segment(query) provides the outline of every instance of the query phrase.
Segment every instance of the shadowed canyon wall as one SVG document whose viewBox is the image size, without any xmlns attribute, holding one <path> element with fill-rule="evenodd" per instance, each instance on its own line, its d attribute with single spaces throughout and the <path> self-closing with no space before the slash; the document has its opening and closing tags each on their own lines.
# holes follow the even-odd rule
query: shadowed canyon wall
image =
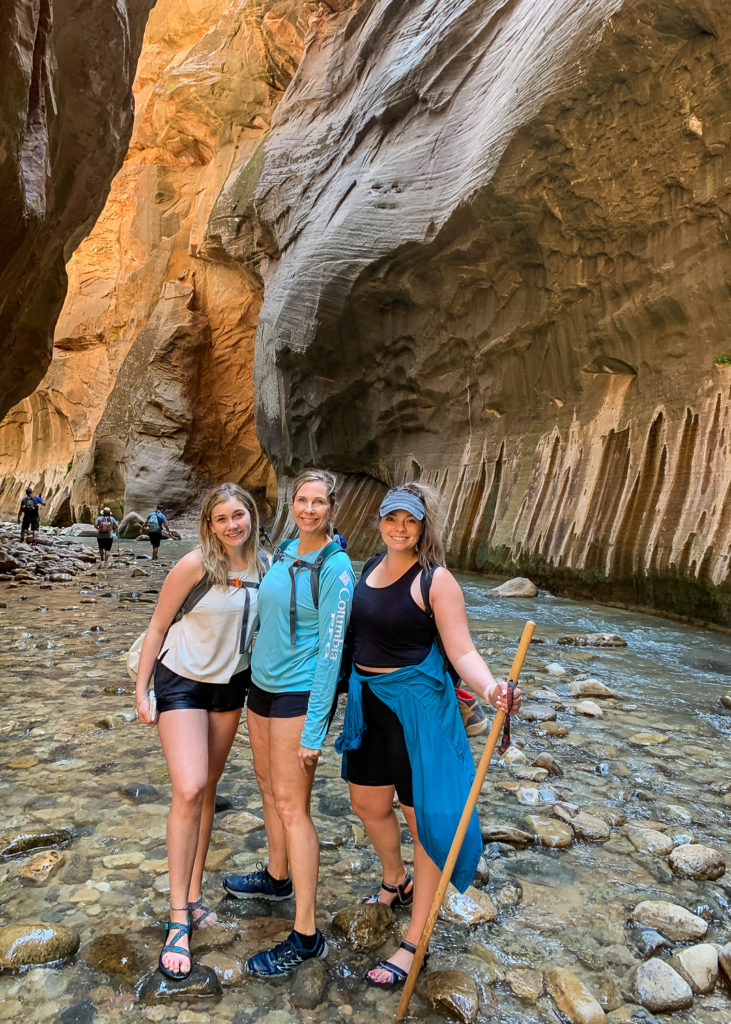
<svg viewBox="0 0 731 1024">
<path fill-rule="evenodd" d="M 729 349 L 730 18 L 726 0 L 660 2 L 551 0 L 397 4 L 372 0 L 325 18 L 273 120 L 255 199 L 265 285 L 256 352 L 257 427 L 281 479 L 302 465 L 322 463 L 353 477 L 352 488 L 373 508 L 384 483 L 416 476 L 438 485 L 447 503 L 450 561 L 463 567 L 529 573 L 539 581 L 598 598 L 625 599 L 717 621 L 730 621 L 731 469 L 729 450 L 731 369 L 714 360 Z M 371 530 L 360 512 L 355 539 Z"/>
<path fill-rule="evenodd" d="M 173 510 L 183 510 L 210 480 L 241 479 L 263 496 L 272 473 L 256 439 L 253 418 L 252 372 L 254 333 L 261 298 L 262 282 L 246 261 L 232 261 L 226 253 L 210 255 L 204 232 L 210 211 L 231 174 L 238 176 L 266 134 L 273 109 L 290 81 L 301 55 L 303 29 L 297 3 L 253 0 L 159 0 L 150 17 L 134 88 L 137 110 L 129 151 L 94 230 L 77 249 L 69 265 L 69 293 L 57 324 L 54 361 L 40 388 L 11 412 L 0 429 L 0 471 L 4 475 L 2 504 L 10 509 L 28 481 L 51 496 L 51 515 L 57 521 L 93 516 L 105 501 L 117 512 L 163 501 Z"/>
<path fill-rule="evenodd" d="M 0 417 L 38 385 L 51 359 L 53 331 L 65 295 L 66 281 L 64 263 L 93 225 L 104 204 L 111 181 L 127 151 L 133 120 L 132 85 L 147 15 L 155 0 L 4 0 L 0 10 L 0 184 L 0 346 L 4 368 L 0 380 Z"/>
</svg>

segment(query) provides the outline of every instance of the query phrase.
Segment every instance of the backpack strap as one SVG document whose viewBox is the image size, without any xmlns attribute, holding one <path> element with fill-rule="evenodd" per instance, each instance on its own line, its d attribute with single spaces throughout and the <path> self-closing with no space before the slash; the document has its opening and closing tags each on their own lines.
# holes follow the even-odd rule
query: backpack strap
<svg viewBox="0 0 731 1024">
<path fill-rule="evenodd" d="M 288 568 L 291 583 L 290 590 L 289 618 L 290 624 L 290 645 L 296 646 L 296 574 L 298 570 L 303 569 L 309 570 L 311 592 L 314 608 L 319 609 L 319 576 L 323 565 L 328 558 L 342 550 L 338 542 L 330 541 L 313 562 L 294 556 Z M 283 561 L 285 550 L 288 550 L 282 544 L 274 551 L 273 562 Z M 290 541 L 290 546 L 294 542 Z"/>
<path fill-rule="evenodd" d="M 437 568 L 436 564 L 429 564 L 426 568 L 422 568 L 420 579 L 420 585 L 421 597 L 425 607 L 426 612 L 433 618 L 433 611 L 430 602 L 430 591 L 433 580 L 435 569 Z"/>
<path fill-rule="evenodd" d="M 205 572 L 203 576 L 193 587 L 183 602 L 178 611 L 173 618 L 172 623 L 180 621 L 184 615 L 191 611 L 209 591 L 214 586 L 207 572 Z"/>
<path fill-rule="evenodd" d="M 386 557 L 386 551 L 384 550 L 373 555 L 365 562 L 361 571 L 360 579 L 364 578 Z"/>
</svg>

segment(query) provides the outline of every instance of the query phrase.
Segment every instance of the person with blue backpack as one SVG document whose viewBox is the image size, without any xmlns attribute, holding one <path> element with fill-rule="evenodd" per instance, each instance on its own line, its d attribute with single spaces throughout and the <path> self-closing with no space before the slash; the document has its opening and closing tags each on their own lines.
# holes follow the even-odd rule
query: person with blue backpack
<svg viewBox="0 0 731 1024">
<path fill-rule="evenodd" d="M 469 633 L 464 598 L 458 582 L 445 566 L 444 550 L 436 524 L 437 496 L 429 487 L 410 483 L 389 490 L 379 508 L 379 527 L 386 550 L 366 561 L 354 595 L 351 622 L 353 664 L 343 727 L 335 749 L 343 754 L 343 777 L 349 782 L 351 802 L 382 864 L 381 888 L 362 902 L 381 902 L 391 907 L 412 906 L 411 920 L 398 950 L 367 973 L 368 984 L 389 989 L 405 982 L 474 776 L 474 765 L 449 669 L 494 707 L 511 713 L 520 709 L 521 693 L 515 688 L 511 704 L 506 683 L 498 683 L 476 649 Z M 472 881 L 483 848 L 479 824 L 474 813 L 452 875 L 452 883 L 463 892 Z M 396 794 L 413 841 L 414 877 L 405 868 L 401 846 L 401 826 L 392 806 Z"/>
<path fill-rule="evenodd" d="M 172 537 L 169 527 L 168 521 L 164 513 L 164 505 L 158 504 L 155 510 L 149 513 L 146 522 L 145 528 L 148 534 L 148 538 L 152 546 L 152 560 L 158 559 L 160 545 L 164 532 L 168 538 Z"/>
<path fill-rule="evenodd" d="M 263 579 L 259 594 L 260 626 L 252 658 L 252 682 L 247 703 L 247 720 L 257 782 L 261 791 L 269 861 L 249 874 L 228 876 L 223 884 L 227 893 L 237 898 L 296 899 L 294 929 L 284 941 L 249 958 L 246 971 L 261 977 L 275 977 L 292 972 L 302 961 L 325 958 L 329 948 L 316 924 L 316 898 L 319 864 L 319 839 L 310 814 L 310 800 L 315 771 L 329 724 L 339 675 L 355 580 L 349 558 L 332 536 L 336 481 L 330 472 L 310 469 L 299 474 L 293 483 L 291 510 L 298 536 L 282 544 L 274 553 L 271 569 Z"/>
<path fill-rule="evenodd" d="M 216 787 L 225 765 L 236 733 L 251 677 L 250 651 L 258 620 L 258 594 L 260 581 L 269 566 L 268 558 L 258 547 L 258 512 L 250 493 L 230 481 L 212 489 L 203 498 L 199 527 L 200 545 L 182 557 L 166 577 L 142 645 L 137 672 L 136 694 L 138 717 L 143 724 L 157 726 L 172 785 L 172 800 L 167 825 L 167 836 L 170 889 L 170 919 L 166 926 L 167 939 L 159 956 L 159 971 L 176 981 L 187 977 L 191 970 L 190 937 L 193 928 L 204 928 L 216 922 L 216 914 L 204 904 L 201 887 L 215 809 Z"/>
</svg>

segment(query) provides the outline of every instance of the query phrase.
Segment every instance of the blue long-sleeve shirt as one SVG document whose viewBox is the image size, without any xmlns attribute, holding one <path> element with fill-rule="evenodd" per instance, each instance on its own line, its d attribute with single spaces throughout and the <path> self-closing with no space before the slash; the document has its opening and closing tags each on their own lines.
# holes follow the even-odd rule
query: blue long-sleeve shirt
<svg viewBox="0 0 731 1024">
<path fill-rule="evenodd" d="M 262 580 L 258 597 L 260 624 L 251 662 L 253 682 L 262 689 L 272 693 L 312 691 L 300 743 L 307 748 L 321 749 L 326 734 L 340 666 L 346 629 L 350 616 L 355 579 L 349 557 L 342 551 L 331 554 L 322 565 L 319 578 L 319 608 L 315 609 L 311 591 L 310 570 L 300 568 L 295 575 L 296 597 L 296 643 L 292 646 L 290 635 L 290 611 L 291 581 L 289 569 L 296 555 L 297 541 L 292 541 L 283 549 L 283 559 L 274 563 Z M 314 562 L 322 548 L 299 559 Z"/>
</svg>

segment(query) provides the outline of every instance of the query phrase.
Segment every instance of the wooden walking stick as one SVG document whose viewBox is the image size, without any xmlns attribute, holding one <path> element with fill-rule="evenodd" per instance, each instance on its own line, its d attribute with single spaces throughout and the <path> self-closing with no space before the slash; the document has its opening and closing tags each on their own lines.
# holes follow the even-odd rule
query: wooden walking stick
<svg viewBox="0 0 731 1024">
<path fill-rule="evenodd" d="M 468 825 L 482 787 L 486 773 L 500 733 L 507 716 L 503 710 L 497 710 L 464 808 L 425 924 L 412 962 L 396 1012 L 396 1019 L 404 1020 L 423 961 L 426 950 L 453 870 L 464 840 Z M 509 693 L 515 686 L 536 625 L 529 620 L 525 625 L 508 679 Z"/>
</svg>

